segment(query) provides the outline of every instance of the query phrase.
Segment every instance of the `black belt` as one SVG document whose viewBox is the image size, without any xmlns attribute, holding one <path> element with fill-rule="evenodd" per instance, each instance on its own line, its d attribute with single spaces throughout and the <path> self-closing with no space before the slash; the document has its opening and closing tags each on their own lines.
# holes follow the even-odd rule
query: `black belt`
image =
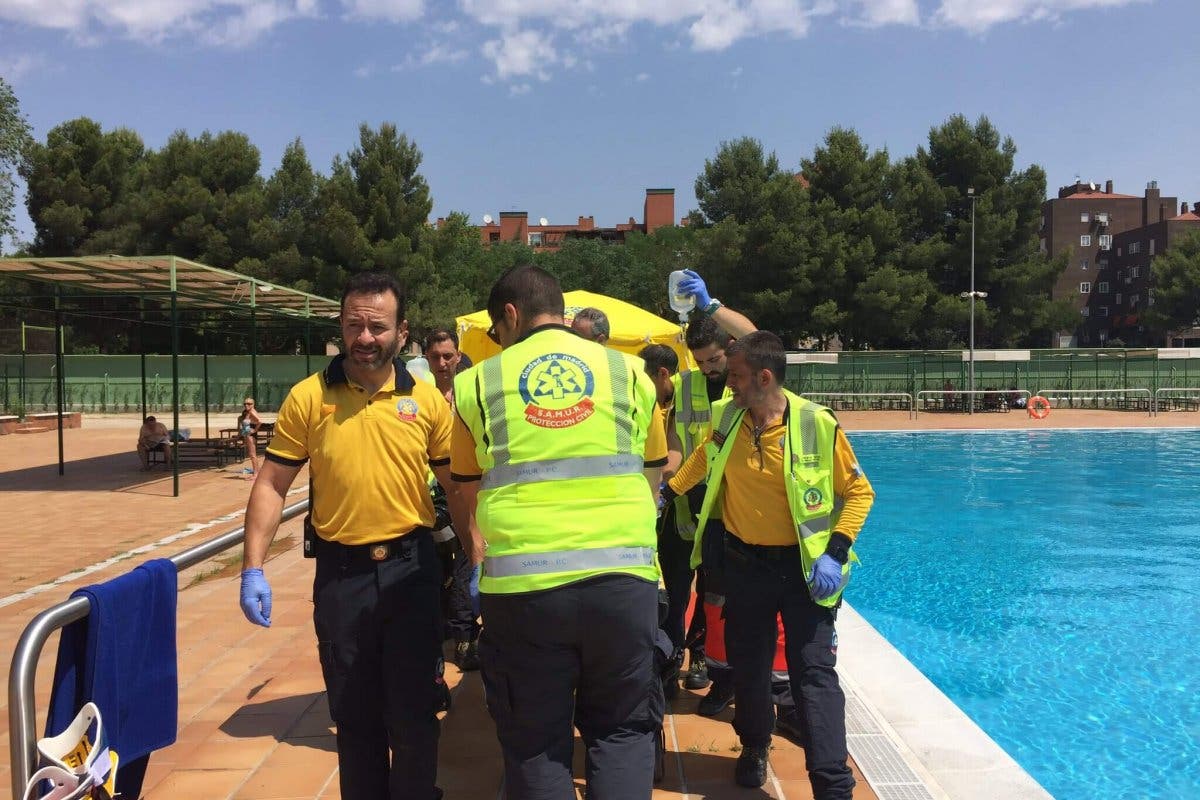
<svg viewBox="0 0 1200 800">
<path fill-rule="evenodd" d="M 799 560 L 799 545 L 756 545 L 743 542 L 730 531 L 725 540 L 727 548 L 739 553 L 763 560 L 776 561 Z"/>
<path fill-rule="evenodd" d="M 396 559 L 408 559 L 414 554 L 421 538 L 431 536 L 431 528 L 419 526 L 408 533 L 391 539 L 365 544 L 347 545 L 317 537 L 315 551 L 317 557 L 337 559 L 343 562 L 358 561 L 369 561 L 380 562 Z"/>
</svg>

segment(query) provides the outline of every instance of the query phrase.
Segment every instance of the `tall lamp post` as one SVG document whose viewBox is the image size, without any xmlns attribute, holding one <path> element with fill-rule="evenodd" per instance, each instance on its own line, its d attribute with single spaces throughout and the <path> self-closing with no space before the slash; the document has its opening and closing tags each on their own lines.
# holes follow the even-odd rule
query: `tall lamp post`
<svg viewBox="0 0 1200 800">
<path fill-rule="evenodd" d="M 968 391 L 972 392 L 976 389 L 975 382 L 975 304 L 976 298 L 986 298 L 988 293 L 975 291 L 975 208 L 976 196 L 973 188 L 968 188 L 967 193 L 971 203 L 971 240 L 970 263 L 970 292 L 959 293 L 961 297 L 970 299 L 969 346 L 969 372 Z M 973 414 L 974 398 L 973 394 L 967 394 L 968 412 Z"/>
</svg>

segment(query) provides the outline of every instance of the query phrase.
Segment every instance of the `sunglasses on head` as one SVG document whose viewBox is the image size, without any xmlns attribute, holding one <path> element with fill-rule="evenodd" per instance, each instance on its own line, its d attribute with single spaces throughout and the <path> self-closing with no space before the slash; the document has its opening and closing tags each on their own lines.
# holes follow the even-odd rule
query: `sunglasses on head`
<svg viewBox="0 0 1200 800">
<path fill-rule="evenodd" d="M 496 324 L 494 323 L 486 330 L 486 335 L 494 344 L 500 345 L 500 341 L 498 335 L 496 331 Z"/>
</svg>

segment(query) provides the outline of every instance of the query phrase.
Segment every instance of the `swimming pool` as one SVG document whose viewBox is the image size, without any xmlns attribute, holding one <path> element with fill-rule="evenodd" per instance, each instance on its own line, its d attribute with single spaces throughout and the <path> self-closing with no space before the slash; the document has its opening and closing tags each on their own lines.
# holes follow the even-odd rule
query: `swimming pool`
<svg viewBox="0 0 1200 800">
<path fill-rule="evenodd" d="M 852 444 L 878 496 L 858 548 L 862 559 L 847 599 L 862 615 L 1059 800 L 1200 797 L 1200 430 L 1177 429 L 960 433 L 851 433 Z"/>
</svg>

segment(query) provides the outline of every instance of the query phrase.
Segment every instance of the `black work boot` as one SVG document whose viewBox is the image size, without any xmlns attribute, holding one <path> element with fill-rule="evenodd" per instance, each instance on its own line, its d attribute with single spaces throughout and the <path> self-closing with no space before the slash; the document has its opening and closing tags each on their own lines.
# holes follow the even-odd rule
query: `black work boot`
<svg viewBox="0 0 1200 800">
<path fill-rule="evenodd" d="M 735 781 L 740 786 L 748 788 L 759 788 L 765 784 L 767 776 L 768 747 L 744 747 L 735 764 Z"/>
<path fill-rule="evenodd" d="M 706 663 L 703 658 L 693 658 L 690 664 L 684 680 L 684 688 L 691 690 L 699 690 L 708 687 L 712 682 L 709 677 Z"/>
<path fill-rule="evenodd" d="M 712 681 L 708 694 L 699 701 L 697 711 L 700 715 L 710 717 L 715 716 L 725 709 L 734 699 L 732 680 L 726 679 Z"/>
</svg>

